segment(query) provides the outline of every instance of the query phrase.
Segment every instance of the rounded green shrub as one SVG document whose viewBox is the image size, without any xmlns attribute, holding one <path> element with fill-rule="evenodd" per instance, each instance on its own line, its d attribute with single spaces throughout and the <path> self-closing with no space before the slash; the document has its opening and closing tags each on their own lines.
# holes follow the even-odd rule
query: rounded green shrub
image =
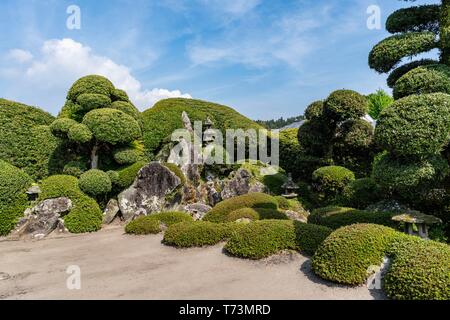
<svg viewBox="0 0 450 320">
<path fill-rule="evenodd" d="M 111 108 L 114 109 L 121 111 L 129 115 L 134 118 L 134 119 L 139 121 L 141 120 L 141 116 L 139 110 L 133 105 L 129 102 L 121 101 L 116 101 L 112 103 Z"/>
<path fill-rule="evenodd" d="M 299 171 L 300 164 L 299 163 L 299 156 L 301 152 L 301 148 L 298 139 L 298 128 L 293 128 L 280 131 L 279 136 L 279 153 L 280 157 L 279 162 L 280 167 L 284 169 L 286 172 L 291 173 L 294 178 L 298 178 L 300 176 Z"/>
<path fill-rule="evenodd" d="M 225 200 L 219 203 L 211 210 L 206 214 L 203 220 L 218 223 L 227 221 L 227 217 L 229 213 L 238 209 L 245 208 L 263 208 L 276 210 L 278 208 L 278 204 L 275 198 L 269 195 L 262 193 L 250 193 L 240 196 L 234 197 L 230 199 Z"/>
<path fill-rule="evenodd" d="M 370 205 L 379 201 L 382 197 L 381 191 L 379 187 L 376 183 L 373 178 L 363 178 L 352 181 L 348 184 L 344 189 L 341 195 L 340 200 L 344 206 L 355 207 L 353 208 L 363 209 Z"/>
<path fill-rule="evenodd" d="M 151 219 L 151 216 L 147 216 L 143 217 L 140 217 L 128 223 L 125 228 L 125 232 L 128 234 L 141 235 L 153 234 L 157 234 L 161 232 L 162 230 L 160 225 L 160 221 L 157 219 Z"/>
<path fill-rule="evenodd" d="M 404 300 L 450 300 L 450 246 L 432 241 L 423 240 L 417 237 L 403 236 L 396 240 L 391 246 L 390 253 L 393 261 L 387 273 L 384 278 L 384 289 L 389 297 L 393 299 Z"/>
<path fill-rule="evenodd" d="M 368 270 L 370 266 L 376 266 L 380 265 L 392 242 L 399 233 L 392 229 L 381 225 L 363 224 L 355 224 L 349 226 L 343 227 L 335 231 L 329 236 L 325 240 L 318 248 L 312 259 L 312 268 L 315 273 L 324 279 L 347 285 L 359 285 L 365 282 L 369 275 Z"/>
<path fill-rule="evenodd" d="M 390 212 L 374 212 L 362 210 L 357 210 L 352 208 L 338 207 L 325 207 L 323 208 L 315 209 L 308 218 L 308 222 L 311 223 L 328 227 L 332 229 L 337 229 L 344 226 L 360 223 L 366 223 L 382 225 L 394 228 L 396 228 L 398 224 L 391 220 L 395 214 Z"/>
<path fill-rule="evenodd" d="M 130 100 L 128 94 L 123 90 L 119 89 L 115 89 L 112 93 L 111 95 L 114 102 L 116 101 L 120 101 L 129 102 Z"/>
<path fill-rule="evenodd" d="M 40 185 L 42 192 L 39 197 L 39 201 L 62 197 L 66 197 L 72 200 L 73 206 L 72 210 L 64 218 L 64 223 L 67 229 L 72 233 L 78 233 L 93 232 L 99 230 L 102 224 L 103 215 L 97 202 L 83 193 L 78 186 L 78 179 L 72 176 L 62 175 L 54 175 L 43 180 Z"/>
<path fill-rule="evenodd" d="M 411 162 L 401 159 L 394 158 L 389 154 L 385 154 L 377 159 L 374 164 L 373 174 L 373 178 L 378 185 L 385 191 L 390 192 L 395 192 L 400 195 L 406 197 L 415 197 L 422 189 L 431 187 L 442 181 L 449 171 L 449 167 L 447 161 L 440 156 L 437 156 L 415 162 Z"/>
<path fill-rule="evenodd" d="M 32 183 L 32 179 L 23 171 L 15 167 L 4 161 L 0 160 L 0 236 L 8 235 L 15 227 L 18 221 L 23 215 L 28 203 L 27 197 L 25 193 Z"/>
<path fill-rule="evenodd" d="M 83 172 L 87 171 L 87 166 L 86 162 L 82 161 L 69 161 L 64 167 L 63 172 L 66 176 L 67 175 L 73 176 L 79 178 Z"/>
<path fill-rule="evenodd" d="M 358 119 L 362 117 L 367 114 L 368 110 L 368 103 L 366 98 L 358 93 L 354 91 L 350 90 L 338 90 L 330 94 L 330 95 L 326 100 L 324 104 L 324 115 L 327 117 L 336 121 L 343 121 L 349 119 Z"/>
<path fill-rule="evenodd" d="M 252 259 L 261 259 L 277 253 L 280 251 L 289 249 L 294 250 L 298 249 L 296 242 L 295 228 L 294 227 L 293 221 L 287 220 L 265 220 L 263 221 L 256 221 L 245 225 L 239 230 L 233 233 L 226 245 L 225 250 L 231 254 L 238 257 Z"/>
<path fill-rule="evenodd" d="M 67 118 L 59 118 L 57 119 L 51 123 L 50 127 L 51 131 L 54 135 L 59 137 L 60 136 L 67 135 L 69 131 L 73 126 L 78 124 L 75 120 Z"/>
<path fill-rule="evenodd" d="M 117 181 L 117 186 L 121 189 L 125 189 L 131 186 L 137 176 L 137 175 L 141 168 L 143 168 L 147 163 L 143 161 L 139 161 L 133 164 L 117 170 L 119 177 Z"/>
<path fill-rule="evenodd" d="M 381 147 L 389 151 L 398 156 L 421 158 L 425 158 L 440 152 L 448 141 L 448 133 L 450 130 L 450 95 L 439 93 L 435 93 L 418 96 L 416 95 L 406 97 L 396 101 L 393 105 L 382 112 L 376 126 L 375 135 L 376 143 Z"/>
<path fill-rule="evenodd" d="M 194 247 L 200 247 L 214 245 L 226 240 L 237 230 L 244 225 L 237 223 L 214 223 L 206 221 L 197 221 L 195 222 L 182 222 L 171 225 L 165 232 L 163 242 L 168 245 L 185 248 Z"/>
<path fill-rule="evenodd" d="M 115 144 L 126 143 L 139 138 L 141 134 L 141 129 L 135 119 L 123 112 L 118 110 L 107 108 L 93 110 L 86 114 L 83 119 L 83 123 L 92 131 L 97 140 L 115 145 Z"/>
<path fill-rule="evenodd" d="M 118 184 L 120 179 L 119 173 L 118 172 L 113 170 L 110 170 L 106 172 L 110 179 L 113 186 Z"/>
<path fill-rule="evenodd" d="M 114 156 L 114 160 L 119 164 L 123 165 L 136 163 L 141 157 L 141 155 L 138 150 L 136 150 L 132 148 L 123 148 L 115 151 L 113 155 Z"/>
<path fill-rule="evenodd" d="M 338 137 L 336 140 L 335 148 L 344 149 L 348 151 L 353 148 L 354 149 L 362 149 L 369 148 L 373 142 L 374 130 L 370 123 L 362 119 L 353 119 L 344 122 L 338 130 Z"/>
<path fill-rule="evenodd" d="M 309 120 L 315 119 L 319 118 L 323 116 L 324 102 L 322 101 L 316 101 L 312 103 L 306 108 L 306 109 L 304 114 L 306 119 Z"/>
<path fill-rule="evenodd" d="M 321 226 L 313 224 L 307 223 L 309 224 L 294 221 L 295 232 L 296 238 L 296 244 L 299 249 L 304 253 L 308 255 L 314 255 L 318 248 L 323 242 L 333 231 L 333 230 L 325 226 Z"/>
<path fill-rule="evenodd" d="M 323 193 L 327 196 L 334 196 L 340 192 L 351 182 L 355 180 L 355 176 L 353 172 L 343 167 L 337 166 L 328 166 L 320 168 L 313 172 L 312 176 L 314 188 L 319 192 Z"/>
<path fill-rule="evenodd" d="M 389 16 L 386 22 L 386 30 L 391 33 L 410 32 L 429 31 L 437 32 L 439 31 L 440 7 L 439 5 L 422 5 L 413 7 L 399 9 Z"/>
<path fill-rule="evenodd" d="M 230 212 L 227 216 L 226 221 L 231 222 L 241 219 L 246 218 L 252 220 L 266 220 L 271 219 L 288 220 L 287 215 L 282 212 L 274 209 L 254 208 L 243 208 Z"/>
<path fill-rule="evenodd" d="M 70 127 L 70 128 L 67 135 L 69 139 L 70 140 L 79 143 L 86 143 L 92 140 L 93 135 L 92 134 L 92 133 L 86 125 L 77 123 Z"/>
<path fill-rule="evenodd" d="M 393 95 L 396 100 L 411 95 L 435 93 L 441 92 L 442 93 L 450 94 L 450 67 L 442 64 L 436 64 L 434 65 L 420 66 L 410 71 L 397 80 L 394 86 Z"/>
<path fill-rule="evenodd" d="M 85 94 L 97 94 L 107 96 L 109 96 L 115 92 L 114 85 L 106 78 L 102 76 L 96 75 L 89 75 L 84 77 L 83 77 L 78 80 L 73 84 L 68 93 L 67 99 L 75 102 L 80 95 Z"/>
<path fill-rule="evenodd" d="M 399 79 L 404 75 L 410 71 L 420 66 L 423 66 L 433 64 L 438 64 L 439 62 L 435 60 L 429 59 L 421 59 L 423 60 L 413 61 L 411 62 L 403 65 L 397 68 L 391 72 L 387 79 L 387 83 L 390 88 L 394 88 L 394 86 L 398 79 Z"/>
<path fill-rule="evenodd" d="M 80 176 L 78 183 L 81 190 L 87 194 L 93 196 L 97 196 L 106 194 L 112 190 L 112 183 L 110 178 L 108 174 L 100 170 L 95 169 L 91 169 Z"/>
<path fill-rule="evenodd" d="M 84 112 L 87 112 L 91 110 L 102 108 L 109 108 L 111 105 L 111 100 L 108 95 L 98 94 L 85 93 L 78 96 L 76 101 Z"/>
</svg>

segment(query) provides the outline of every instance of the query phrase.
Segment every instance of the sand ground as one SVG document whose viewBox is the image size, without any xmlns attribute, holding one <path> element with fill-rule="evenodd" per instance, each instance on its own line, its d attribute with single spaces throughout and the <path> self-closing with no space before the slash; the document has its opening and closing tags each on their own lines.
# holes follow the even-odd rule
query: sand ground
<svg viewBox="0 0 450 320">
<path fill-rule="evenodd" d="M 335 285 L 324 281 L 312 274 L 308 258 L 296 253 L 287 253 L 269 258 L 263 261 L 251 261 L 230 257 L 223 253 L 223 244 L 207 248 L 177 249 L 161 244 L 162 235 L 144 236 L 131 236 L 123 234 L 123 227 L 116 226 L 93 234 L 83 235 L 70 235 L 38 241 L 14 241 L 0 240 L 0 299 L 277 299 L 384 299 L 380 290 L 370 291 L 364 286 L 355 288 Z M 80 266 L 81 273 L 81 290 L 67 290 L 67 268 L 72 265 Z"/>
</svg>

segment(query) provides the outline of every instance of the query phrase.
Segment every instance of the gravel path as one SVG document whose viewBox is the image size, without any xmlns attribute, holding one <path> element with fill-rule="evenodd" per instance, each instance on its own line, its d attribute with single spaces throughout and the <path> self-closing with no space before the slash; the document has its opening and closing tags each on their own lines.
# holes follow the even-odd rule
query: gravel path
<svg viewBox="0 0 450 320">
<path fill-rule="evenodd" d="M 382 299 L 383 295 L 378 291 L 369 291 L 365 286 L 354 288 L 339 286 L 323 281 L 311 273 L 309 259 L 297 253 L 288 253 L 269 258 L 263 261 L 250 261 L 229 257 L 222 252 L 223 244 L 208 248 L 178 249 L 161 245 L 162 235 L 148 236 L 131 236 L 123 234 L 123 227 L 114 227 L 93 234 L 85 235 L 73 235 L 37 241 L 10 241 L 0 240 L 0 299 Z M 70 265 L 78 265 L 81 270 L 81 290 L 67 290 L 66 281 L 69 276 L 66 271 Z"/>
</svg>

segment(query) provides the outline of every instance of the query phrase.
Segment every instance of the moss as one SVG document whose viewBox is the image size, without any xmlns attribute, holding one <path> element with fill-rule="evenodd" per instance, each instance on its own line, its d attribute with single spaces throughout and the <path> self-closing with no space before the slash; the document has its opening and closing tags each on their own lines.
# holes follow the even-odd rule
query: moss
<svg viewBox="0 0 450 320">
<path fill-rule="evenodd" d="M 180 179 L 181 183 L 182 186 L 186 184 L 186 178 L 184 174 L 180 168 L 175 164 L 171 163 L 164 163 L 163 165 L 171 171 Z"/>
<path fill-rule="evenodd" d="M 143 161 L 140 161 L 133 164 L 123 168 L 117 170 L 119 177 L 116 184 L 117 184 L 118 188 L 123 189 L 125 189 L 132 185 L 137 175 L 141 168 L 145 166 L 147 163 Z"/>
</svg>

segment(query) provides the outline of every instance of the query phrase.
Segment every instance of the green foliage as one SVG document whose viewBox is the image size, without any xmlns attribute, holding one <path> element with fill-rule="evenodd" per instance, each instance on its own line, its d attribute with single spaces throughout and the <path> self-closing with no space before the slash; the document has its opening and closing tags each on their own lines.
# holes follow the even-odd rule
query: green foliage
<svg viewBox="0 0 450 320">
<path fill-rule="evenodd" d="M 359 285 L 365 282 L 369 275 L 368 270 L 370 266 L 377 266 L 381 264 L 389 246 L 398 233 L 392 229 L 381 225 L 361 224 L 357 224 L 349 226 L 343 227 L 335 231 L 320 245 L 312 259 L 312 269 L 316 274 L 325 279 L 344 284 L 353 285 Z"/>
<path fill-rule="evenodd" d="M 304 120 L 304 116 L 300 115 L 301 116 L 291 117 L 285 119 L 282 117 L 278 119 L 274 120 L 256 120 L 255 122 L 263 127 L 267 129 L 280 129 L 297 122 Z"/>
<path fill-rule="evenodd" d="M 121 101 L 116 101 L 112 103 L 111 108 L 114 109 L 121 111 L 127 114 L 132 117 L 136 120 L 141 124 L 141 115 L 139 111 L 134 105 L 129 102 Z"/>
<path fill-rule="evenodd" d="M 230 199 L 225 200 L 219 203 L 211 210 L 207 213 L 203 219 L 204 221 L 217 222 L 215 223 L 223 222 L 227 221 L 227 217 L 229 213 L 238 209 L 245 208 L 260 208 L 273 209 L 275 210 L 279 207 L 275 198 L 269 195 L 261 193 L 250 193 L 240 196 L 234 197 Z"/>
<path fill-rule="evenodd" d="M 400 34 L 389 37 L 383 40 L 374 47 L 370 53 L 369 58 L 369 66 L 379 72 L 384 73 L 388 72 L 394 68 L 404 57 L 413 56 L 423 53 L 438 47 L 438 43 L 436 40 L 436 35 L 432 32 L 407 32 L 409 33 Z"/>
<path fill-rule="evenodd" d="M 302 181 L 307 182 L 312 182 L 312 176 L 313 172 L 319 168 L 332 165 L 334 162 L 332 159 L 313 156 L 301 153 L 298 158 L 299 164 L 297 168 L 297 175 Z"/>
<path fill-rule="evenodd" d="M 93 169 L 86 172 L 81 175 L 78 183 L 81 190 L 85 193 L 92 196 L 97 196 L 106 194 L 112 190 L 112 183 L 110 178 L 108 174 L 100 170 Z"/>
<path fill-rule="evenodd" d="M 95 94 L 86 93 L 79 95 L 76 100 L 77 104 L 80 105 L 81 108 L 83 112 L 87 112 L 95 109 L 104 108 L 109 108 L 111 105 L 111 100 L 108 95 L 100 94 Z"/>
<path fill-rule="evenodd" d="M 75 120 L 66 118 L 59 118 L 52 122 L 50 126 L 51 131 L 55 136 L 59 137 L 63 137 L 63 136 L 68 134 L 70 130 L 73 126 L 77 125 L 77 123 Z"/>
<path fill-rule="evenodd" d="M 386 30 L 391 33 L 429 31 L 436 33 L 439 31 L 440 5 L 423 5 L 414 7 L 400 9 L 391 14 L 386 21 Z"/>
<path fill-rule="evenodd" d="M 140 160 L 142 156 L 139 151 L 133 148 L 124 148 L 115 150 L 113 154 L 114 158 L 114 159 L 117 163 L 122 165 L 135 163 Z"/>
<path fill-rule="evenodd" d="M 442 3 L 440 21 L 440 34 L 441 62 L 442 63 L 450 66 L 450 2 L 447 0 L 443 0 Z"/>
<path fill-rule="evenodd" d="M 397 156 L 420 158 L 425 158 L 440 153 L 444 146 L 448 141 L 448 133 L 450 130 L 450 95 L 438 93 L 418 96 L 410 96 L 396 101 L 393 105 L 382 112 L 375 131 L 375 139 L 377 144 Z"/>
<path fill-rule="evenodd" d="M 163 165 L 169 169 L 171 171 L 179 178 L 180 178 L 181 184 L 181 185 L 185 185 L 186 181 L 186 178 L 184 174 L 180 168 L 175 164 L 171 163 L 164 163 Z"/>
<path fill-rule="evenodd" d="M 337 166 L 329 166 L 320 168 L 313 172 L 313 186 L 315 190 L 324 195 L 326 199 L 332 199 L 344 189 L 351 181 L 355 180 L 355 176 L 353 172 L 343 167 Z"/>
<path fill-rule="evenodd" d="M 23 215 L 28 203 L 26 194 L 25 193 L 32 183 L 32 179 L 23 171 L 0 159 L 0 236 L 4 236 L 10 233 L 15 227 L 18 221 Z"/>
<path fill-rule="evenodd" d="M 318 225 L 301 223 L 297 221 L 294 221 L 295 232 L 296 236 L 296 244 L 299 249 L 304 253 L 308 255 L 314 255 L 318 248 L 328 236 L 332 233 L 332 229 L 327 227 Z"/>
<path fill-rule="evenodd" d="M 395 84 L 393 93 L 396 100 L 410 95 L 419 94 L 435 93 L 440 92 L 450 94 L 450 67 L 442 64 L 435 64 L 433 65 L 420 66 L 410 71 L 401 77 Z"/>
<path fill-rule="evenodd" d="M 439 183 L 449 173 L 449 167 L 447 161 L 440 156 L 435 156 L 428 159 L 419 160 L 414 162 L 406 161 L 402 159 L 393 158 L 390 154 L 385 154 L 375 161 L 374 165 L 373 176 L 376 183 L 386 192 L 390 193 L 394 192 L 406 199 L 410 199 L 418 195 L 423 189 L 432 187 Z"/>
<path fill-rule="evenodd" d="M 351 182 L 345 187 L 339 200 L 343 205 L 360 209 L 364 209 L 371 204 L 378 202 L 382 198 L 382 194 L 379 187 L 372 178 L 361 178 Z"/>
<path fill-rule="evenodd" d="M 119 173 L 118 172 L 113 170 L 110 170 L 106 172 L 110 179 L 113 186 L 117 185 L 119 183 L 120 177 Z"/>
<path fill-rule="evenodd" d="M 0 98 L 0 159 L 8 162 L 17 167 L 22 169 L 35 180 L 41 179 L 56 171 L 59 167 L 59 161 L 61 156 L 58 152 L 58 148 L 60 144 L 59 140 L 52 135 L 48 127 L 54 119 L 51 115 L 37 108 Z"/>
<path fill-rule="evenodd" d="M 389 87 L 393 88 L 398 79 L 399 79 L 404 75 L 410 71 L 420 66 L 432 65 L 433 64 L 438 64 L 439 62 L 435 60 L 429 59 L 420 59 L 422 60 L 413 61 L 409 63 L 407 63 L 397 68 L 391 72 L 387 79 L 387 83 Z"/>
<path fill-rule="evenodd" d="M 129 98 L 127 93 L 123 90 L 119 89 L 115 89 L 112 93 L 111 95 L 112 99 L 112 101 L 120 101 L 129 102 Z"/>
<path fill-rule="evenodd" d="M 60 175 L 53 175 L 42 181 L 40 185 L 42 192 L 39 197 L 39 201 L 55 198 L 64 197 L 70 198 L 73 204 L 73 208 L 68 215 L 64 216 L 64 222 L 67 229 L 73 233 L 78 233 L 93 232 L 99 230 L 101 227 L 103 215 L 96 201 L 83 193 L 78 186 L 78 179 L 72 176 Z"/>
<path fill-rule="evenodd" d="M 308 218 L 308 222 L 311 223 L 328 227 L 332 229 L 337 229 L 344 226 L 360 223 L 368 223 L 387 226 L 393 228 L 397 228 L 398 226 L 396 222 L 392 221 L 393 213 L 389 212 L 373 212 L 342 207 L 325 207 L 323 208 L 315 209 Z"/>
<path fill-rule="evenodd" d="M 67 135 L 69 140 L 79 143 L 86 143 L 92 140 L 93 136 L 92 133 L 86 125 L 77 123 L 70 127 L 70 128 Z"/>
<path fill-rule="evenodd" d="M 294 178 L 298 178 L 300 176 L 299 171 L 299 167 L 301 166 L 299 162 L 299 156 L 301 152 L 301 148 L 298 139 L 298 130 L 297 128 L 280 131 L 279 136 L 279 143 L 280 165 L 286 172 L 291 173 Z"/>
<path fill-rule="evenodd" d="M 277 219 L 282 220 L 286 220 L 289 218 L 283 212 L 276 210 L 272 209 L 258 208 L 242 208 L 231 212 L 227 215 L 226 220 L 228 222 L 233 222 L 240 219 L 245 218 L 252 220 L 270 220 Z"/>
<path fill-rule="evenodd" d="M 67 99 L 69 100 L 76 101 L 79 96 L 83 94 L 96 94 L 108 96 L 114 93 L 115 91 L 114 85 L 106 78 L 101 76 L 95 75 L 90 75 L 82 78 L 78 80 L 73 84 L 68 93 Z"/>
<path fill-rule="evenodd" d="M 350 119 L 358 119 L 363 116 L 367 114 L 368 108 L 368 104 L 366 98 L 358 93 L 354 91 L 350 90 L 337 90 L 330 94 L 330 95 L 325 101 L 323 109 L 324 116 L 336 121 L 342 121 Z"/>
<path fill-rule="evenodd" d="M 81 161 L 69 161 L 64 167 L 63 172 L 66 176 L 67 175 L 73 176 L 79 178 L 83 172 L 85 172 L 87 170 L 87 166 L 85 162 Z"/>
<path fill-rule="evenodd" d="M 394 99 L 382 89 L 378 89 L 376 93 L 371 94 L 367 96 L 369 108 L 368 114 L 374 119 L 378 119 L 381 112 L 382 111 L 386 108 L 390 106 L 394 101 Z"/>
<path fill-rule="evenodd" d="M 162 224 L 168 227 L 175 224 L 183 222 L 193 222 L 192 218 L 190 215 L 183 212 L 161 212 L 163 213 L 158 213 L 147 216 L 137 218 L 137 219 L 127 224 L 125 228 L 125 232 L 129 234 L 156 234 L 162 231 L 161 224 Z"/>
<path fill-rule="evenodd" d="M 450 248 L 448 245 L 430 241 L 423 240 L 417 237 L 403 236 L 396 240 L 391 247 L 390 251 L 393 261 L 387 274 L 384 279 L 384 289 L 390 298 L 400 300 L 450 300 Z"/>
<path fill-rule="evenodd" d="M 237 230 L 244 225 L 237 223 L 221 223 L 219 224 L 206 221 L 197 221 L 195 222 L 183 222 L 171 225 L 165 232 L 163 242 L 168 245 L 185 248 L 194 247 L 200 247 L 214 245 L 226 240 Z"/>
<path fill-rule="evenodd" d="M 144 167 L 147 163 L 143 161 L 140 161 L 133 164 L 118 170 L 117 171 L 119 177 L 116 184 L 122 190 L 127 188 L 131 186 L 136 178 L 138 173 L 142 167 Z"/>
<path fill-rule="evenodd" d="M 323 117 L 324 103 L 323 101 L 315 101 L 306 108 L 305 113 L 305 117 L 307 120 L 311 120 Z"/>
<path fill-rule="evenodd" d="M 82 122 L 91 130 L 98 141 L 110 143 L 112 145 L 131 142 L 137 139 L 141 136 L 141 129 L 135 119 L 123 112 L 115 109 L 103 108 L 105 109 L 99 109 L 93 110 L 86 114 Z"/>
<path fill-rule="evenodd" d="M 303 125 L 299 128 L 298 133 L 298 139 L 300 147 L 308 155 L 313 156 L 322 157 L 326 156 L 330 149 L 330 140 L 332 139 L 333 135 L 334 128 L 328 126 L 324 121 L 315 119 L 317 120 L 309 120 L 303 123 Z"/>
<path fill-rule="evenodd" d="M 153 107 L 143 112 L 144 129 L 143 131 L 145 148 L 147 152 L 154 155 L 158 152 L 164 139 L 172 134 L 175 129 L 183 128 L 181 116 L 182 112 L 186 111 L 191 121 L 205 121 L 208 116 L 214 122 L 214 128 L 221 130 L 225 138 L 225 129 L 241 129 L 245 130 L 250 129 L 261 129 L 261 126 L 249 119 L 241 115 L 234 110 L 228 107 L 212 103 L 199 100 L 177 98 L 175 99 L 168 99 L 160 101 Z"/>
</svg>

